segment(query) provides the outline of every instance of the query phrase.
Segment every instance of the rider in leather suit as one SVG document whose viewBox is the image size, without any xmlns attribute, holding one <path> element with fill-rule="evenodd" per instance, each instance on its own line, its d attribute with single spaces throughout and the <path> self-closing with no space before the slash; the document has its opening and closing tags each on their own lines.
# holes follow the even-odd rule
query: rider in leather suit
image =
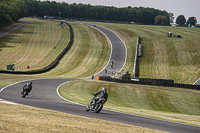
<svg viewBox="0 0 200 133">
<path fill-rule="evenodd" d="M 96 106 L 96 102 L 102 99 L 106 99 L 106 102 L 108 97 L 107 90 L 106 88 L 102 88 L 102 90 L 97 91 L 99 92 L 94 93 L 95 97 L 94 96 L 93 101 L 95 104 Z M 96 96 L 99 94 L 99 95 L 97 98 Z"/>
<path fill-rule="evenodd" d="M 23 96 L 23 94 L 27 89 L 28 93 L 32 90 L 32 82 L 30 82 L 26 84 L 23 86 L 23 89 L 21 93 Z"/>
</svg>

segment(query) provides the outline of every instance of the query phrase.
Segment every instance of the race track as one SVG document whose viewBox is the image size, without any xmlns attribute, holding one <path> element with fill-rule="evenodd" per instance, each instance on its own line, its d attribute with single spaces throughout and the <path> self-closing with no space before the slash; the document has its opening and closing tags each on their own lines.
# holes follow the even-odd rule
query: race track
<svg viewBox="0 0 200 133">
<path fill-rule="evenodd" d="M 86 106 L 81 105 L 77 104 L 64 100 L 60 97 L 58 96 L 57 92 L 57 88 L 60 84 L 74 80 L 79 80 L 77 79 L 34 79 L 36 80 L 31 80 L 33 83 L 33 89 L 30 93 L 26 98 L 21 98 L 21 94 L 20 93 L 22 89 L 22 87 L 27 81 L 20 82 L 7 87 L 1 89 L 0 96 L 1 99 L 8 101 L 25 105 L 35 107 L 53 110 L 71 114 L 78 115 L 86 117 L 101 119 L 111 121 L 119 122 L 133 125 L 140 126 L 152 129 L 178 133 L 195 133 L 200 132 L 200 127 L 198 127 L 187 125 L 176 123 L 165 121 L 134 115 L 107 110 L 103 109 L 99 114 L 91 112 L 85 112 Z M 88 103 L 90 102 L 89 100 Z"/>
<path fill-rule="evenodd" d="M 126 47 L 124 43 L 116 34 L 109 30 L 103 27 L 102 27 L 95 25 L 95 26 L 91 24 L 86 24 L 85 22 L 85 24 L 95 28 L 102 32 L 109 40 L 111 44 L 112 47 L 111 52 L 110 58 L 108 63 L 106 67 L 99 73 L 96 75 L 104 76 L 102 75 L 109 76 L 113 76 L 115 75 L 111 72 L 120 72 L 125 64 L 126 62 L 127 55 L 127 51 Z M 113 67 L 111 67 L 111 61 L 115 62 L 113 63 Z M 107 73 L 105 73 L 105 69 L 107 69 Z"/>
<path fill-rule="evenodd" d="M 63 99 L 57 94 L 57 90 L 59 86 L 63 83 L 68 82 L 75 80 L 80 80 L 82 79 L 65 78 L 61 79 L 39 79 L 31 80 L 33 83 L 33 88 L 29 95 L 25 98 L 21 98 L 21 94 L 22 86 L 28 81 L 23 81 L 0 89 L 0 98 L 4 100 L 29 106 L 47 109 L 78 115 L 86 117 L 101 119 L 111 121 L 119 122 L 143 127 L 165 131 L 179 133 L 195 133 L 200 132 L 200 127 L 193 126 L 160 120 L 134 115 L 107 110 L 103 109 L 99 114 L 91 112 L 85 112 L 86 106 L 81 105 L 73 103 L 69 101 Z M 118 36 L 115 40 L 116 35 L 110 31 L 102 27 L 102 32 L 108 37 L 111 42 L 112 46 L 112 53 L 110 58 L 110 62 L 113 58 L 116 64 L 114 69 L 120 70 L 123 66 L 126 58 L 126 51 L 121 52 L 116 50 L 122 50 L 118 49 L 113 46 L 120 40 Z M 109 61 L 108 64 L 98 75 L 105 75 L 104 69 L 111 66 Z M 118 53 L 123 53 L 123 59 L 121 54 Z M 117 44 L 116 47 L 120 47 Z M 115 51 L 117 54 L 114 55 Z M 101 30 L 101 27 L 98 29 Z M 118 37 L 118 41 L 116 40 Z"/>
</svg>

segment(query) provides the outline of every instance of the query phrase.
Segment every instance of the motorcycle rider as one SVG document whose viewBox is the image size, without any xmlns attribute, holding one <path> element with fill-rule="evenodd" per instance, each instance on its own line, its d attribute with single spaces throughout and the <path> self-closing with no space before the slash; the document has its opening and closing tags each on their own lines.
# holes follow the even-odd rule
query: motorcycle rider
<svg viewBox="0 0 200 133">
<path fill-rule="evenodd" d="M 94 93 L 95 98 L 94 96 L 93 100 L 94 106 L 93 107 L 97 106 L 96 105 L 96 102 L 102 99 L 105 99 L 107 101 L 108 96 L 107 92 L 107 88 L 102 88 L 102 90 L 97 91 L 99 92 Z M 99 94 L 99 95 L 97 98 L 96 96 Z"/>
<path fill-rule="evenodd" d="M 27 96 L 28 94 L 32 89 L 32 82 L 28 82 L 30 83 L 26 83 L 23 87 L 23 89 L 21 93 L 23 95 L 26 90 L 27 90 Z"/>
</svg>

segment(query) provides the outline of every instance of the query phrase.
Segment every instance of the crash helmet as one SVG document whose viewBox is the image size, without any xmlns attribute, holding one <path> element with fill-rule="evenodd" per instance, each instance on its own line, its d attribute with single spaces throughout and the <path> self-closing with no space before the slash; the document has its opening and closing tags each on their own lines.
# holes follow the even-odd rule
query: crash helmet
<svg viewBox="0 0 200 133">
<path fill-rule="evenodd" d="M 107 91 L 107 88 L 103 87 L 105 88 L 102 88 L 102 91 Z"/>
</svg>

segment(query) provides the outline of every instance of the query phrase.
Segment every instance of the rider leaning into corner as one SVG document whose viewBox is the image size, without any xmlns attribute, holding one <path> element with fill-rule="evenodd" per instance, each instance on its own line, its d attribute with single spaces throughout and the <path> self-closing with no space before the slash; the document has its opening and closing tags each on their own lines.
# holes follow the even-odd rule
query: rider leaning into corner
<svg viewBox="0 0 200 133">
<path fill-rule="evenodd" d="M 23 96 L 23 93 L 27 90 L 28 90 L 28 94 L 32 89 L 32 82 L 28 82 L 30 83 L 26 83 L 23 87 L 23 89 L 21 93 Z"/>
<path fill-rule="evenodd" d="M 94 93 L 95 96 L 94 99 L 93 98 L 95 105 L 96 103 L 96 102 L 102 99 L 106 99 L 106 102 L 108 97 L 107 90 L 107 88 L 102 88 L 102 90 L 97 91 L 99 92 Z M 96 96 L 99 94 L 99 95 L 97 98 Z"/>
</svg>

